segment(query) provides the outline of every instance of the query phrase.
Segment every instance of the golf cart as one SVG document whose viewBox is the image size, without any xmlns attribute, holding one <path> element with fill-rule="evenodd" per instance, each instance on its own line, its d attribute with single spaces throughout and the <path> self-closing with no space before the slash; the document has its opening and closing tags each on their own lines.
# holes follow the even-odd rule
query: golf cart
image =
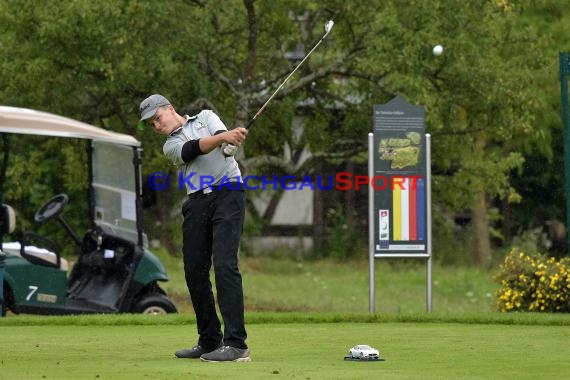
<svg viewBox="0 0 570 380">
<path fill-rule="evenodd" d="M 157 283 L 168 279 L 165 269 L 159 259 L 146 248 L 147 238 L 143 231 L 142 216 L 141 143 L 132 136 L 116 133 L 53 114 L 20 108 L 0 106 L 0 129 L 4 149 L 0 180 L 0 250 L 4 257 L 3 299 L 2 314 L 8 309 L 15 313 L 50 314 L 117 313 L 173 313 L 178 310 Z M 9 138 L 11 134 L 19 134 L 88 140 L 89 192 L 88 198 L 91 226 L 81 239 L 63 217 L 65 208 L 73 205 L 66 194 L 55 195 L 36 211 L 34 218 L 36 223 L 59 223 L 75 243 L 78 256 L 73 266 L 60 254 L 59 249 L 51 238 L 28 231 L 20 232 L 16 241 L 5 242 L 3 236 L 15 230 L 16 216 L 11 207 L 3 203 L 7 167 L 9 163 Z"/>
</svg>

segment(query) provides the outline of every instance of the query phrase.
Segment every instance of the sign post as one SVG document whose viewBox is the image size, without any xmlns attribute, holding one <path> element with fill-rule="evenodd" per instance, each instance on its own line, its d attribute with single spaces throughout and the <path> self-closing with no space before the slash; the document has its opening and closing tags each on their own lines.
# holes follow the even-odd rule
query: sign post
<svg viewBox="0 0 570 380">
<path fill-rule="evenodd" d="M 370 312 L 375 312 L 374 267 L 376 258 L 417 258 L 426 259 L 426 308 L 429 313 L 432 309 L 432 288 L 431 205 L 430 134 L 425 134 L 424 118 L 426 113 L 423 107 L 410 104 L 399 95 L 384 105 L 375 105 L 373 120 L 374 124 L 373 133 L 369 134 L 369 222 Z"/>
</svg>

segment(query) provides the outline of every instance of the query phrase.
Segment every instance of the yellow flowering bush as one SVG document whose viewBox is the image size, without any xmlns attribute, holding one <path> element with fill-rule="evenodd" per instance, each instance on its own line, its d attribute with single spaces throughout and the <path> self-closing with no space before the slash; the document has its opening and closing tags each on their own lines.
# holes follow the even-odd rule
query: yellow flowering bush
<svg viewBox="0 0 570 380">
<path fill-rule="evenodd" d="M 497 302 L 498 308 L 501 312 L 518 311 L 561 312 L 570 312 L 570 258 L 564 258 L 559 260 L 542 256 L 530 256 L 513 249 L 506 257 L 496 278 L 500 283 Z"/>
</svg>

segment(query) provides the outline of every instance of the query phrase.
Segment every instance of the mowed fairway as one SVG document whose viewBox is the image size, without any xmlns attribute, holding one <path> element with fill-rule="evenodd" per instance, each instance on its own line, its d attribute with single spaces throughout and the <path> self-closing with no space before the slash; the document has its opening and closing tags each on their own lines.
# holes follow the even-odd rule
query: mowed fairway
<svg viewBox="0 0 570 380">
<path fill-rule="evenodd" d="M 519 325 L 393 322 L 371 323 L 257 323 L 248 325 L 249 339 L 253 362 L 247 363 L 205 363 L 197 360 L 175 359 L 172 351 L 193 344 L 196 338 L 195 325 L 173 325 L 156 323 L 151 325 L 8 325 L 2 326 L 0 319 L 0 331 L 4 348 L 0 364 L 0 379 L 280 379 L 522 379 L 555 378 L 570 371 L 570 328 L 566 326 Z M 380 350 L 386 362 L 351 362 L 342 360 L 348 348 L 356 344 L 369 344 Z"/>
</svg>

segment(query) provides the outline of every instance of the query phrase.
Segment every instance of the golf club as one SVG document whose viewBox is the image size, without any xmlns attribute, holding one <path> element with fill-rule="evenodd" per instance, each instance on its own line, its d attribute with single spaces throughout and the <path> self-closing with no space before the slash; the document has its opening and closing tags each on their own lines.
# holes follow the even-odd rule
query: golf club
<svg viewBox="0 0 570 380">
<path fill-rule="evenodd" d="M 325 33 L 298 65 L 294 69 L 284 80 L 267 100 L 248 123 L 245 128 L 250 129 L 253 124 L 258 116 L 261 115 L 269 103 L 280 90 L 287 82 L 298 69 L 308 58 L 311 55 L 327 36 L 331 31 L 334 25 L 334 20 L 329 20 L 325 25 Z M 233 145 L 229 144 L 223 149 L 224 154 L 229 155 L 233 155 L 237 147 Z"/>
</svg>

